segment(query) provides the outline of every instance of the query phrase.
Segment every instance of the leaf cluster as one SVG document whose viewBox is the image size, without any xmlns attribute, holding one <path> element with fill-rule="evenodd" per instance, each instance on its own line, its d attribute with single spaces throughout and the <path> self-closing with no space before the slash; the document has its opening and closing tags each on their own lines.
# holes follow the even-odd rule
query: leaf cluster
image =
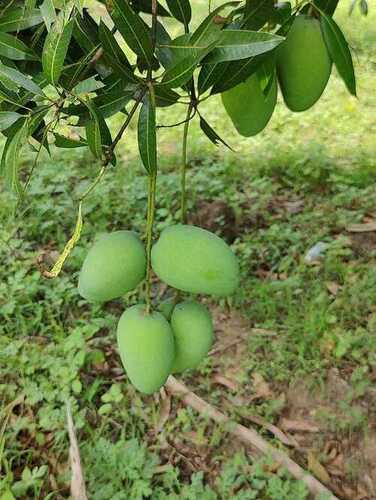
<svg viewBox="0 0 376 500">
<path fill-rule="evenodd" d="M 320 18 L 324 37 L 330 54 L 351 93 L 356 94 L 354 73 L 351 54 L 344 36 L 332 17 L 339 0 L 317 0 L 301 3 L 298 8 L 287 2 L 277 4 L 272 0 L 227 1 L 210 11 L 195 29 L 191 26 L 195 3 L 185 0 L 167 0 L 165 6 L 155 0 L 100 0 L 108 15 L 96 20 L 81 0 L 7 0 L 0 5 L 0 131 L 6 138 L 0 165 L 0 172 L 7 186 L 21 196 L 27 186 L 42 149 L 49 151 L 51 143 L 60 148 L 88 147 L 96 159 L 104 165 L 116 164 L 115 148 L 138 109 L 138 138 L 141 161 L 150 175 L 157 171 L 157 130 L 162 126 L 157 123 L 157 108 L 177 105 L 188 106 L 191 111 L 179 125 L 198 116 L 202 132 L 215 144 L 228 144 L 216 132 L 199 110 L 201 103 L 212 96 L 234 87 L 262 68 L 267 82 L 274 72 L 275 52 L 287 35 L 295 16 L 303 11 Z M 35 161 L 25 176 L 19 171 L 20 155 L 26 144 L 35 151 Z M 113 138 L 107 120 L 117 113 L 124 114 L 124 124 Z M 181 33 L 175 37 L 169 31 L 172 25 Z"/>
</svg>

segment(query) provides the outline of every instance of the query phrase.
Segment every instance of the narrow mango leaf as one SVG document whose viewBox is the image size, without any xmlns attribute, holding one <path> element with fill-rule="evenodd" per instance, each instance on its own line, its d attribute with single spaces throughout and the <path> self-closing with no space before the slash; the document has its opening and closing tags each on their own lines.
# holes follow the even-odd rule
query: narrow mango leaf
<svg viewBox="0 0 376 500">
<path fill-rule="evenodd" d="M 197 53 L 197 48 L 190 43 L 190 39 L 191 35 L 189 33 L 185 34 L 179 36 L 173 40 L 170 39 L 170 37 L 162 32 L 163 38 L 160 36 L 157 45 L 157 50 L 158 58 L 165 69 L 169 69 L 180 61 L 186 57 L 193 55 Z"/>
<path fill-rule="evenodd" d="M 273 13 L 275 1 L 273 0 L 247 0 L 246 6 L 243 19 L 241 24 L 242 28 L 256 31 L 262 28 L 265 24 L 271 17 Z"/>
<path fill-rule="evenodd" d="M 221 63 L 207 64 L 203 65 L 200 71 L 198 79 L 198 91 L 200 95 L 207 91 L 211 87 L 218 81 L 221 81 L 224 76 L 227 72 L 227 69 L 230 63 L 224 62 L 226 63 Z"/>
<path fill-rule="evenodd" d="M 208 123 L 201 115 L 200 118 L 200 127 L 201 129 L 207 137 L 213 144 L 217 146 L 221 143 L 231 150 L 233 151 L 233 149 L 222 139 Z"/>
<path fill-rule="evenodd" d="M 155 85 L 154 90 L 155 88 L 155 95 L 156 107 L 167 107 L 172 105 L 176 103 L 179 98 L 179 94 L 166 87 Z"/>
<path fill-rule="evenodd" d="M 128 0 L 112 0 L 114 7 L 111 16 L 115 24 L 125 41 L 135 54 L 141 57 L 150 65 L 152 65 L 153 59 L 153 51 L 151 37 L 143 20 L 134 12 L 129 3 Z"/>
<path fill-rule="evenodd" d="M 0 77 L 8 78 L 16 84 L 17 86 L 29 91 L 30 92 L 35 95 L 44 96 L 44 94 L 42 90 L 34 81 L 15 69 L 5 65 L 0 62 Z"/>
<path fill-rule="evenodd" d="M 56 85 L 58 82 L 63 68 L 69 45 L 71 40 L 73 28 L 73 19 L 64 25 L 63 17 L 59 17 L 52 27 L 46 38 L 44 45 L 42 59 L 43 71 L 50 84 Z"/>
<path fill-rule="evenodd" d="M 96 76 L 92 76 L 92 77 L 86 79 L 80 82 L 72 89 L 72 93 L 76 95 L 80 95 L 90 93 L 95 91 L 104 87 L 104 84 L 100 81 L 96 80 Z"/>
<path fill-rule="evenodd" d="M 202 43 L 210 43 L 218 38 L 218 32 L 223 28 L 223 24 L 218 22 L 217 17 L 220 12 L 227 7 L 234 6 L 238 5 L 241 2 L 235 1 L 229 1 L 215 9 L 208 15 L 191 36 L 191 43 L 194 45 L 198 45 Z"/>
<path fill-rule="evenodd" d="M 74 0 L 74 3 L 76 8 L 82 17 L 83 14 L 83 11 L 85 3 L 85 0 Z"/>
<path fill-rule="evenodd" d="M 14 109 L 18 109 L 20 104 L 19 100 L 19 96 L 14 92 L 10 90 L 0 81 L 0 98 L 9 103 L 13 105 L 14 105 Z"/>
<path fill-rule="evenodd" d="M 167 4 L 169 9 L 173 16 L 179 21 L 184 24 L 185 27 L 188 27 L 192 17 L 192 12 L 189 0 L 167 0 Z"/>
<path fill-rule="evenodd" d="M 96 158 L 101 159 L 103 155 L 105 145 L 106 146 L 110 146 L 112 141 L 111 134 L 105 121 L 101 113 L 95 105 L 93 101 L 86 101 L 86 105 L 89 110 L 91 117 L 91 121 L 86 124 L 86 137 L 89 148 L 93 154 Z M 115 161 L 114 157 L 112 161 Z"/>
<path fill-rule="evenodd" d="M 177 64 L 165 72 L 162 80 L 161 85 L 164 85 L 172 89 L 177 88 L 182 86 L 190 80 L 199 62 L 200 58 L 190 57 L 186 57 L 186 58 L 177 63 Z"/>
<path fill-rule="evenodd" d="M 90 122 L 88 122 L 85 128 L 86 130 L 86 139 L 90 150 L 94 156 L 96 158 L 100 159 L 102 156 L 102 143 L 101 130 L 99 120 L 99 116 L 93 105 L 88 109 L 90 109 L 91 118 L 92 118 Z"/>
<path fill-rule="evenodd" d="M 64 136 L 57 133 L 54 133 L 55 139 L 55 146 L 59 148 L 65 148 L 69 149 L 83 147 L 87 146 L 87 142 L 81 139 L 79 140 L 75 140 Z"/>
<path fill-rule="evenodd" d="M 152 13 L 151 4 L 150 0 L 130 0 L 130 3 L 133 9 L 137 12 L 142 12 L 150 14 Z M 171 17 L 171 15 L 158 1 L 157 4 L 157 14 L 158 16 L 167 17 Z"/>
<path fill-rule="evenodd" d="M 97 96 L 94 100 L 95 105 L 104 119 L 112 116 L 118 112 L 124 110 L 125 106 L 129 103 L 132 98 L 134 94 L 134 90 L 125 90 L 119 91 L 107 92 L 103 88 L 103 94 Z"/>
<path fill-rule="evenodd" d="M 232 30 L 228 29 L 221 32 L 220 39 L 213 51 L 206 57 L 203 63 L 214 63 L 244 59 L 270 51 L 284 41 L 284 38 L 277 35 L 271 34 L 264 32 L 258 32 L 246 30 Z"/>
<path fill-rule="evenodd" d="M 6 33 L 0 33 L 0 55 L 12 60 L 36 60 L 38 59 L 31 49 L 30 49 L 21 41 L 13 36 Z"/>
<path fill-rule="evenodd" d="M 41 12 L 36 8 L 31 11 L 28 15 L 26 15 L 23 8 L 17 7 L 13 7 L 15 8 L 8 9 L 1 15 L 0 20 L 0 32 L 16 32 L 24 30 L 42 23 L 43 19 L 42 20 Z"/>
<path fill-rule="evenodd" d="M 9 136 L 5 147 L 4 168 L 3 172 L 4 172 L 5 183 L 8 188 L 19 196 L 21 195 L 22 189 L 19 177 L 19 173 L 18 169 L 19 165 L 19 158 L 23 147 L 27 139 L 28 133 L 28 125 L 27 120 L 24 120 L 19 129 L 14 135 Z"/>
<path fill-rule="evenodd" d="M 138 143 L 140 155 L 145 168 L 150 175 L 154 174 L 157 170 L 157 151 L 156 128 L 156 110 L 154 96 L 149 94 L 145 98 L 140 111 L 138 123 Z"/>
<path fill-rule="evenodd" d="M 120 111 L 122 111 L 132 98 L 134 94 L 134 91 L 117 90 L 112 92 L 106 92 L 94 98 L 92 101 L 100 113 L 103 118 L 108 118 Z M 78 105 L 73 105 L 64 108 L 63 112 L 69 116 L 76 116 L 80 118 L 77 126 L 85 126 L 91 119 L 91 115 L 86 106 Z"/>
<path fill-rule="evenodd" d="M 73 37 L 77 42 L 84 52 L 88 52 L 93 50 L 97 50 L 98 45 L 100 44 L 98 30 L 98 26 L 92 17 L 85 10 L 82 16 L 75 16 L 74 19 Z"/>
<path fill-rule="evenodd" d="M 22 117 L 19 113 L 10 111 L 0 111 L 0 131 L 4 130 L 13 125 L 16 121 Z"/>
<path fill-rule="evenodd" d="M 260 66 L 264 60 L 264 55 L 248 58 L 247 60 L 233 61 L 229 63 L 221 77 L 217 79 L 212 89 L 211 94 L 221 93 L 232 88 L 240 83 L 244 81 L 250 76 L 255 73 Z"/>
<path fill-rule="evenodd" d="M 356 81 L 352 57 L 348 44 L 342 32 L 334 20 L 323 12 L 321 13 L 321 26 L 324 39 L 330 55 L 337 69 L 339 74 L 345 83 L 347 88 L 352 95 L 356 96 Z"/>
<path fill-rule="evenodd" d="M 105 52 L 106 61 L 123 80 L 127 82 L 135 82 L 137 81 L 132 68 L 126 56 L 109 28 L 101 21 L 99 28 L 99 35 L 100 41 Z"/>
<path fill-rule="evenodd" d="M 314 4 L 318 9 L 322 11 L 326 14 L 330 16 L 332 16 L 334 13 L 336 9 L 339 2 L 339 0 L 314 0 Z"/>
<path fill-rule="evenodd" d="M 198 65 L 213 48 L 217 42 L 214 42 L 207 46 L 200 47 L 194 46 L 188 46 L 181 48 L 189 55 L 179 60 L 167 70 L 165 72 L 162 79 L 161 85 L 168 87 L 172 89 L 182 86 L 190 80 L 194 71 Z"/>
<path fill-rule="evenodd" d="M 40 11 L 42 15 L 45 24 L 48 32 L 50 31 L 51 26 L 56 20 L 56 13 L 53 1 L 51 0 L 44 0 L 40 7 Z"/>
</svg>

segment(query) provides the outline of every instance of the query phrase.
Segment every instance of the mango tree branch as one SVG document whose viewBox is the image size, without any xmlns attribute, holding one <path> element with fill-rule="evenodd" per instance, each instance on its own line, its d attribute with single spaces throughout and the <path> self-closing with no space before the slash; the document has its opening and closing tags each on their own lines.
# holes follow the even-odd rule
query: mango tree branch
<svg viewBox="0 0 376 500">
<path fill-rule="evenodd" d="M 249 446 L 261 454 L 270 457 L 279 464 L 287 469 L 290 474 L 297 479 L 303 481 L 309 490 L 314 495 L 325 495 L 330 500 L 340 500 L 333 493 L 314 477 L 302 468 L 285 453 L 277 449 L 271 445 L 258 434 L 255 430 L 248 428 L 233 421 L 228 417 L 192 392 L 182 383 L 170 375 L 165 385 L 165 389 L 172 395 L 180 398 L 185 405 L 191 407 L 203 415 L 221 424 L 227 424 L 226 430 L 246 445 Z"/>
</svg>

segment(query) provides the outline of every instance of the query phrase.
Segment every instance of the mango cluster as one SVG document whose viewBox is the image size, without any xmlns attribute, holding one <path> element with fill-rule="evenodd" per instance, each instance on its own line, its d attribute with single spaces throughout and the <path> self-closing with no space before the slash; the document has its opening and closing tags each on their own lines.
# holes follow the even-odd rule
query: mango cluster
<svg viewBox="0 0 376 500">
<path fill-rule="evenodd" d="M 117 338 L 121 360 L 131 382 L 141 392 L 151 394 L 163 386 L 170 373 L 177 373 L 196 368 L 207 354 L 213 342 L 213 322 L 208 309 L 202 304 L 192 301 L 184 301 L 180 303 L 169 302 L 161 303 L 159 309 L 148 313 L 144 304 L 139 304 L 129 308 L 122 314 L 117 327 Z M 170 286 L 184 292 L 199 294 L 208 294 L 219 297 L 230 295 L 236 290 L 239 282 L 239 268 L 237 260 L 231 249 L 221 238 L 210 232 L 194 226 L 182 225 L 174 225 L 164 230 L 152 249 L 152 267 L 157 276 Z M 100 237 L 87 254 L 80 273 L 78 289 L 80 294 L 89 301 L 102 302 L 117 298 L 132 290 L 144 279 L 146 272 L 146 253 L 142 242 L 135 233 L 128 231 L 118 231 Z"/>
<path fill-rule="evenodd" d="M 311 107 L 318 101 L 326 87 L 332 70 L 332 62 L 322 34 L 319 21 L 313 17 L 301 14 L 296 16 L 285 40 L 276 50 L 272 57 L 276 57 L 274 64 L 263 65 L 245 81 L 227 91 L 222 93 L 222 102 L 237 131 L 245 137 L 254 136 L 263 130 L 271 119 L 277 102 L 278 82 L 286 105 L 291 111 L 298 112 L 305 111 Z M 270 75 L 266 80 L 265 75 Z"/>
</svg>

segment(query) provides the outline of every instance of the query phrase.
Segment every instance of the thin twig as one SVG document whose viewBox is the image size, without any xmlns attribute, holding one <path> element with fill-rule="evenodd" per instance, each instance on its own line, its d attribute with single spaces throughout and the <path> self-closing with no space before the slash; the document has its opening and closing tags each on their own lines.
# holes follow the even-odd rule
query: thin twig
<svg viewBox="0 0 376 500">
<path fill-rule="evenodd" d="M 190 120 L 189 120 L 194 104 L 191 102 L 188 107 L 187 114 L 187 118 L 185 122 L 184 130 L 183 135 L 182 154 L 181 175 L 181 222 L 184 224 L 186 220 L 186 177 L 187 155 L 187 146 L 189 127 Z M 194 109 L 196 113 L 196 108 L 194 108 Z"/>
<path fill-rule="evenodd" d="M 187 118 L 179 122 L 173 124 L 165 125 L 157 125 L 157 128 L 174 128 L 182 125 L 192 120 L 195 116 L 197 112 L 197 110 L 198 109 L 194 108 L 193 113 Z"/>
<path fill-rule="evenodd" d="M 135 102 L 126 119 L 119 131 L 108 150 L 107 160 L 106 158 L 105 164 L 109 164 L 112 158 L 113 153 L 117 145 L 121 139 L 125 131 L 129 125 L 135 113 L 147 90 L 148 89 L 144 88 L 136 99 Z"/>
<path fill-rule="evenodd" d="M 339 500 L 334 494 L 313 476 L 302 468 L 285 453 L 277 449 L 271 445 L 265 440 L 254 430 L 234 422 L 228 417 L 192 392 L 182 383 L 170 375 L 167 381 L 165 387 L 170 394 L 181 398 L 184 404 L 193 408 L 201 414 L 221 424 L 226 424 L 227 431 L 244 443 L 263 455 L 269 456 L 275 461 L 287 469 L 290 474 L 297 479 L 303 481 L 311 493 L 315 495 L 327 495 L 329 500 Z"/>
</svg>

